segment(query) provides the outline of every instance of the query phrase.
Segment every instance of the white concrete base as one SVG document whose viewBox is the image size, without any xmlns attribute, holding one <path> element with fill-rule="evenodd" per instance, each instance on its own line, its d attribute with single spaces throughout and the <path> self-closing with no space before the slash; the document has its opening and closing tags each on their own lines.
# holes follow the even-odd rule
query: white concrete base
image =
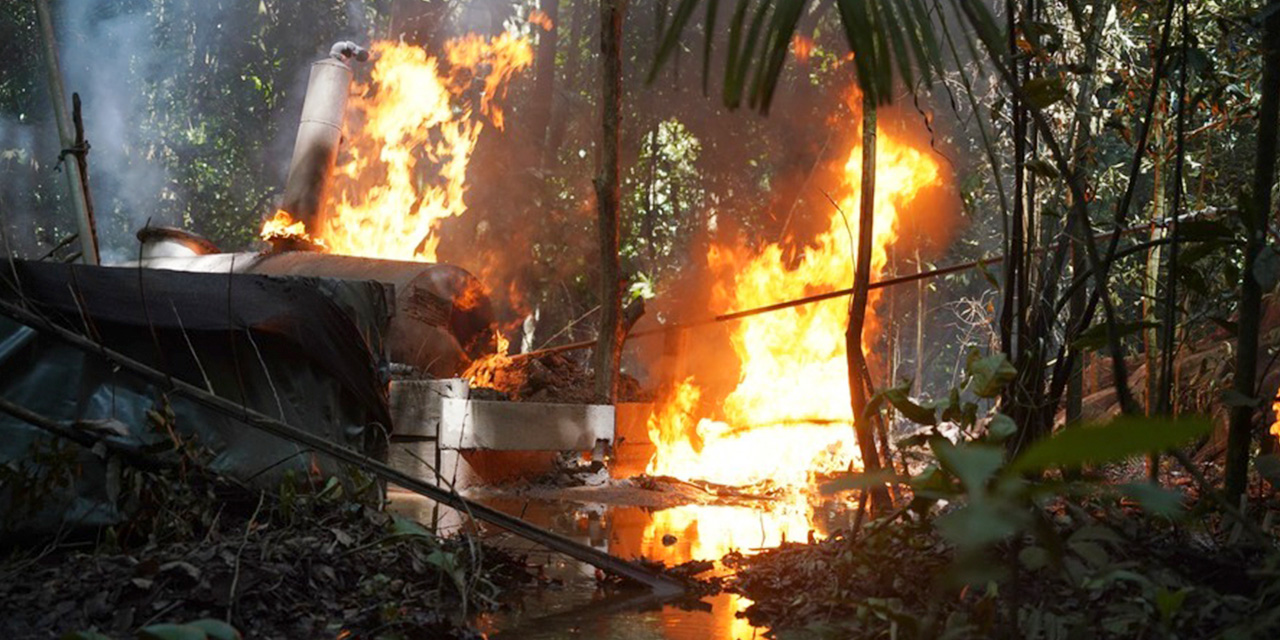
<svg viewBox="0 0 1280 640">
<path fill-rule="evenodd" d="M 456 479 L 461 488 L 481 482 L 535 476 L 550 469 L 556 453 L 563 451 L 593 451 L 599 441 L 624 444 L 627 461 L 618 460 L 630 475 L 643 470 L 651 449 L 644 424 L 652 408 L 648 404 L 625 403 L 617 406 L 511 402 L 470 399 L 470 388 L 463 379 L 392 381 L 390 391 L 390 404 L 394 426 L 388 461 L 399 470 L 435 483 L 437 470 L 445 479 Z"/>
<path fill-rule="evenodd" d="M 588 451 L 594 448 L 598 440 L 614 441 L 615 407 L 608 405 L 583 405 L 472 400 L 443 398 L 438 441 L 443 449 L 517 451 L 562 451 L 569 450 Z"/>
</svg>

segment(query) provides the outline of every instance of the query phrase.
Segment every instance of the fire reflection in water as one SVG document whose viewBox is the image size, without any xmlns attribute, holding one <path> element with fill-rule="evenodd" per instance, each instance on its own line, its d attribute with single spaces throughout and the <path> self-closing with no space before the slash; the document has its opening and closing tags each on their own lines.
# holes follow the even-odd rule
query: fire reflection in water
<svg viewBox="0 0 1280 640">
<path fill-rule="evenodd" d="M 744 505 L 685 505 L 656 510 L 634 506 L 570 504 L 503 498 L 484 502 L 535 524 L 621 557 L 659 560 L 670 566 L 693 560 L 717 561 L 734 550 L 745 553 L 777 546 L 786 541 L 804 542 L 812 529 L 817 537 L 825 537 L 838 514 L 802 501 Z M 513 549 L 529 554 L 529 563 L 566 583 L 564 589 L 541 589 L 521 591 L 519 601 L 507 603 L 512 609 L 482 615 L 475 621 L 482 631 L 496 637 L 561 638 L 570 624 L 582 638 L 666 638 L 670 640 L 733 640 L 763 637 L 764 632 L 735 615 L 751 604 L 749 600 L 727 592 L 707 599 L 708 610 L 686 610 L 671 606 L 643 609 L 610 607 L 612 597 L 597 590 L 592 569 L 553 553 L 539 551 L 522 540 L 507 536 L 485 535 L 490 544 L 511 544 Z M 429 522 L 434 504 L 412 494 L 395 491 L 391 495 L 393 511 Z M 468 520 L 453 512 L 441 518 L 441 531 L 453 531 Z M 727 571 L 718 564 L 713 572 Z"/>
</svg>

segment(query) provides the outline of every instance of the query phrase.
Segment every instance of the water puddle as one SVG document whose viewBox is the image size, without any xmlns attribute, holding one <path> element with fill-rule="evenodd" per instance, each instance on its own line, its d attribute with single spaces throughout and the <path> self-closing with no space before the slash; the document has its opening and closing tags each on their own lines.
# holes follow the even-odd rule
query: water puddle
<svg viewBox="0 0 1280 640">
<path fill-rule="evenodd" d="M 487 541 L 528 555 L 530 564 L 542 567 L 547 577 L 562 582 L 563 586 L 524 589 L 505 603 L 509 608 L 477 618 L 476 625 L 491 638 L 598 638 L 604 640 L 740 640 L 763 637 L 766 629 L 753 627 L 737 614 L 751 602 L 735 594 L 722 593 L 682 607 L 658 601 L 645 592 L 606 593 L 598 588 L 594 568 L 546 550 L 509 534 L 495 531 L 484 533 Z M 585 504 L 501 498 L 483 502 L 565 536 L 623 558 L 644 558 L 663 561 L 670 566 L 693 560 L 718 560 L 731 551 L 751 552 L 791 541 L 804 541 L 811 535 L 823 536 L 845 516 L 844 512 L 812 507 L 804 503 L 777 503 L 759 507 L 735 505 L 683 505 L 656 510 L 626 505 Z M 460 520 L 436 512 L 434 503 L 412 494 L 392 493 L 392 510 L 428 523 L 437 520 L 442 533 L 462 525 Z"/>
</svg>

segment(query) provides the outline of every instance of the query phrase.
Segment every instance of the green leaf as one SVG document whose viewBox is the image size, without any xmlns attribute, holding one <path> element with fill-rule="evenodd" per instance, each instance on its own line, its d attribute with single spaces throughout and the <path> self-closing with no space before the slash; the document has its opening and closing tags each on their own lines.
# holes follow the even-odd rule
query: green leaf
<svg viewBox="0 0 1280 640">
<path fill-rule="evenodd" d="M 1024 167 L 1033 174 L 1050 179 L 1055 179 L 1060 175 L 1056 168 L 1046 159 L 1037 157 L 1025 162 Z"/>
<path fill-rule="evenodd" d="M 1183 495 L 1179 492 L 1165 489 L 1157 485 L 1145 482 L 1123 484 L 1118 488 L 1122 494 L 1138 503 L 1146 511 L 1153 514 L 1169 517 L 1180 515 L 1183 511 Z"/>
<path fill-rule="evenodd" d="M 720 0 L 707 0 L 707 6 L 704 27 L 704 39 L 702 69 L 702 90 L 705 97 L 709 92 L 709 83 L 712 49 L 717 29 L 717 15 Z"/>
<path fill-rule="evenodd" d="M 1228 246 L 1228 244 L 1220 240 L 1203 240 L 1180 248 L 1179 257 L 1179 270 L 1183 269 L 1194 268 L 1195 263 Z M 1186 240 L 1181 235 L 1181 229 L 1179 232 L 1180 240 Z"/>
<path fill-rule="evenodd" d="M 864 94 L 878 102 L 879 94 L 876 81 L 878 60 L 875 51 L 874 36 L 868 0 L 835 0 L 850 50 L 854 55 L 854 66 L 857 71 L 857 78 L 860 88 Z"/>
<path fill-rule="evenodd" d="M 1231 239 L 1235 237 L 1235 233 L 1221 221 L 1209 220 L 1186 220 L 1178 222 L 1178 235 L 1181 240 L 1198 240 L 1207 241 L 1212 240 Z"/>
<path fill-rule="evenodd" d="M 909 484 L 916 498 L 926 497 L 935 499 L 946 498 L 950 499 L 958 495 L 958 490 L 954 482 L 936 466 L 930 464 L 925 470 L 910 479 Z"/>
<path fill-rule="evenodd" d="M 819 489 L 822 494 L 827 495 L 854 490 L 863 490 L 885 485 L 889 483 L 904 483 L 909 479 L 899 475 L 890 470 L 882 469 L 874 472 L 852 473 L 847 473 L 827 482 L 820 484 Z"/>
<path fill-rule="evenodd" d="M 242 636 L 235 628 L 223 621 L 215 619 L 211 619 L 205 618 L 188 623 L 188 626 L 197 628 L 204 632 L 210 640 L 242 640 Z"/>
<path fill-rule="evenodd" d="M 1234 389 L 1228 389 L 1222 393 L 1222 400 L 1223 404 L 1229 407 L 1246 407 L 1254 409 L 1260 408 L 1264 403 L 1261 399 L 1248 396 Z"/>
<path fill-rule="evenodd" d="M 157 624 L 140 629 L 137 633 L 138 640 L 207 640 L 208 636 L 203 630 L 189 625 L 167 624 Z"/>
<path fill-rule="evenodd" d="M 674 52 L 679 43 L 680 36 L 688 23 L 696 6 L 700 0 L 680 0 L 671 22 L 662 31 L 661 40 L 652 66 L 646 79 L 646 83 L 653 83 L 659 71 Z M 706 73 L 706 60 L 710 59 L 709 48 L 704 53 L 704 88 Z M 707 37 L 710 42 L 712 26 L 709 26 Z"/>
<path fill-rule="evenodd" d="M 997 24 L 995 19 L 985 2 L 974 0 L 960 0 L 962 9 L 969 17 L 985 47 L 996 59 L 996 63 L 1004 63 L 1008 54 L 1003 31 Z M 968 38 L 961 38 L 962 41 Z"/>
<path fill-rule="evenodd" d="M 891 0 L 877 0 L 873 3 L 879 9 L 878 18 L 878 25 L 882 31 L 886 33 L 893 52 L 893 56 L 898 64 L 900 77 L 906 86 L 910 87 L 914 86 L 914 76 L 903 33 L 902 21 L 895 11 L 895 3 Z"/>
<path fill-rule="evenodd" d="M 1270 483 L 1274 487 L 1280 487 L 1280 457 L 1274 454 L 1256 457 L 1254 463 L 1255 468 L 1259 475 Z"/>
<path fill-rule="evenodd" d="M 737 106 L 731 103 L 730 97 L 733 93 L 733 86 L 737 81 L 738 58 L 741 56 L 743 28 L 751 0 L 739 0 L 735 10 L 730 19 L 730 24 L 728 45 L 724 76 L 724 102 L 730 109 Z"/>
<path fill-rule="evenodd" d="M 1002 413 L 996 413 L 987 424 L 987 435 L 989 440 L 995 442 L 1001 442 L 1014 435 L 1017 431 L 1017 426 L 1013 419 Z"/>
<path fill-rule="evenodd" d="M 939 532 L 947 539 L 962 548 L 980 547 L 1007 539 L 1019 530 L 1022 519 L 1019 512 L 985 501 L 970 504 L 938 517 L 936 523 Z"/>
<path fill-rule="evenodd" d="M 932 84 L 934 80 L 933 68 L 941 63 L 941 54 L 937 43 L 933 36 L 934 26 L 930 18 L 929 13 L 920 0 L 908 0 L 903 15 L 907 22 L 909 31 L 908 41 L 912 44 L 916 61 L 927 83 Z"/>
<path fill-rule="evenodd" d="M 1156 593 L 1156 604 L 1161 616 L 1162 622 L 1167 625 L 1171 622 L 1176 614 L 1180 611 L 1187 596 L 1191 590 L 1188 586 L 1173 592 L 1161 586 Z"/>
<path fill-rule="evenodd" d="M 911 383 L 907 382 L 906 384 L 886 389 L 878 394 L 888 401 L 905 417 L 915 423 L 927 426 L 932 426 L 937 424 L 936 410 L 923 407 L 915 403 L 907 396 Z"/>
<path fill-rule="evenodd" d="M 1173 448 L 1208 434 L 1213 425 L 1207 418 L 1193 417 L 1174 419 L 1138 417 L 1120 417 L 1102 426 L 1084 425 L 1063 429 L 1050 438 L 1036 442 L 1010 464 L 1006 472 L 1013 474 L 1042 470 L 1052 467 L 1067 467 L 1118 461 L 1141 454 Z"/>
<path fill-rule="evenodd" d="M 466 594 L 466 579 L 465 570 L 460 565 L 456 554 L 440 549 L 436 549 L 425 558 L 427 562 L 437 567 L 444 573 L 449 576 L 460 594 Z"/>
<path fill-rule="evenodd" d="M 1097 569 L 1105 568 L 1110 562 L 1110 556 L 1102 546 L 1094 542 L 1089 541 L 1069 542 L 1070 549 L 1081 559 L 1089 565 Z"/>
<path fill-rule="evenodd" d="M 1118 545 L 1125 541 L 1111 529 L 1105 526 L 1099 525 L 1087 525 L 1078 529 L 1069 536 L 1068 543 L 1075 543 L 1087 541 L 1101 542 L 1105 542 Z"/>
<path fill-rule="evenodd" d="M 798 26 L 799 21 L 802 16 L 806 0 L 774 0 L 773 18 L 766 32 L 765 45 L 761 52 L 761 60 L 756 72 L 757 76 L 752 93 L 752 106 L 759 109 L 762 113 L 767 113 Z"/>
<path fill-rule="evenodd" d="M 1107 330 L 1108 324 L 1104 322 L 1090 327 L 1084 331 L 1071 343 L 1074 348 L 1081 350 L 1097 350 L 1107 346 L 1108 338 Z M 1151 321 L 1146 322 L 1139 322 L 1119 323 L 1118 333 L 1121 339 L 1148 328 L 1159 328 L 1159 323 Z"/>
<path fill-rule="evenodd" d="M 977 264 L 978 269 L 983 276 L 994 288 L 999 289 L 1000 285 L 998 281 L 987 265 L 986 261 L 979 261 Z"/>
<path fill-rule="evenodd" d="M 1268 246 L 1259 251 L 1253 266 L 1253 274 L 1255 279 L 1265 292 L 1273 291 L 1280 280 L 1280 255 L 1274 247 Z"/>
<path fill-rule="evenodd" d="M 1218 326 L 1224 331 L 1230 335 L 1234 335 L 1238 334 L 1238 324 L 1234 321 L 1219 315 L 1210 315 L 1208 319 Z"/>
<path fill-rule="evenodd" d="M 1027 546 L 1020 550 L 1018 555 L 1018 559 L 1021 565 L 1029 571 L 1036 571 L 1047 566 L 1051 559 L 1051 555 L 1045 548 L 1036 546 Z"/>
<path fill-rule="evenodd" d="M 1211 294 L 1209 285 L 1203 274 L 1200 270 L 1194 267 L 1185 266 L 1180 263 L 1178 270 L 1178 278 L 1182 285 L 1190 291 L 1202 297 L 1209 297 Z M 1234 334 L 1234 330 L 1229 331 Z"/>
<path fill-rule="evenodd" d="M 1067 94 L 1064 81 L 1058 77 L 1033 78 L 1024 84 L 1023 90 L 1029 104 L 1040 109 L 1044 109 L 1065 98 Z"/>
<path fill-rule="evenodd" d="M 993 398 L 999 395 L 1004 387 L 1016 377 L 1017 371 L 1002 353 L 982 358 L 971 358 L 967 368 L 970 377 L 967 389 L 979 397 L 988 398 Z"/>
<path fill-rule="evenodd" d="M 745 38 L 741 42 L 741 48 L 736 58 L 736 66 L 728 71 L 733 75 L 726 80 L 726 88 L 725 103 L 727 107 L 732 109 L 740 106 L 746 85 L 746 81 L 765 20 L 771 5 L 767 0 L 760 0 L 752 19 Z"/>
<path fill-rule="evenodd" d="M 1003 449 L 994 446 L 975 444 L 954 445 L 944 438 L 938 437 L 931 441 L 935 454 L 943 468 L 958 478 L 970 494 L 980 494 L 985 488 L 986 483 L 1003 464 Z"/>
<path fill-rule="evenodd" d="M 391 530 L 391 536 L 402 537 L 414 537 L 425 538 L 435 542 L 436 537 L 418 523 L 410 519 L 397 515 L 392 515 Z"/>
<path fill-rule="evenodd" d="M 1061 30 L 1054 23 L 1039 21 L 1024 21 L 1022 26 L 1028 39 L 1036 46 L 1051 54 L 1060 49 L 1063 38 Z"/>
</svg>

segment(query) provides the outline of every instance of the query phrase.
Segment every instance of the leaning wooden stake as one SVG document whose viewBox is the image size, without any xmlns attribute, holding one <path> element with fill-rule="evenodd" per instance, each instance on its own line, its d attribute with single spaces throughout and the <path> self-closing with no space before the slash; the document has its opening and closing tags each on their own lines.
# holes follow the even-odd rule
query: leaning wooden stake
<svg viewBox="0 0 1280 640">
<path fill-rule="evenodd" d="M 73 122 L 67 111 L 67 102 L 63 86 L 51 13 L 46 0 L 34 0 L 43 42 L 49 88 L 62 148 L 75 154 L 76 140 Z M 70 200 L 77 219 L 82 256 L 87 264 L 100 264 L 93 221 L 85 198 L 86 188 L 83 174 L 79 162 L 65 162 L 63 170 L 67 177 Z"/>
<path fill-rule="evenodd" d="M 683 591 L 683 585 L 661 573 L 537 527 L 520 519 L 408 475 L 372 458 L 334 443 L 322 437 L 299 429 L 166 374 L 95 342 L 80 334 L 50 322 L 31 311 L 0 299 L 0 315 L 57 338 L 80 350 L 97 355 L 174 395 L 186 398 L 200 405 L 241 422 L 251 428 L 309 448 L 360 468 L 382 479 L 452 508 L 469 513 L 476 518 L 603 570 L 632 579 L 660 593 L 675 594 Z"/>
</svg>

